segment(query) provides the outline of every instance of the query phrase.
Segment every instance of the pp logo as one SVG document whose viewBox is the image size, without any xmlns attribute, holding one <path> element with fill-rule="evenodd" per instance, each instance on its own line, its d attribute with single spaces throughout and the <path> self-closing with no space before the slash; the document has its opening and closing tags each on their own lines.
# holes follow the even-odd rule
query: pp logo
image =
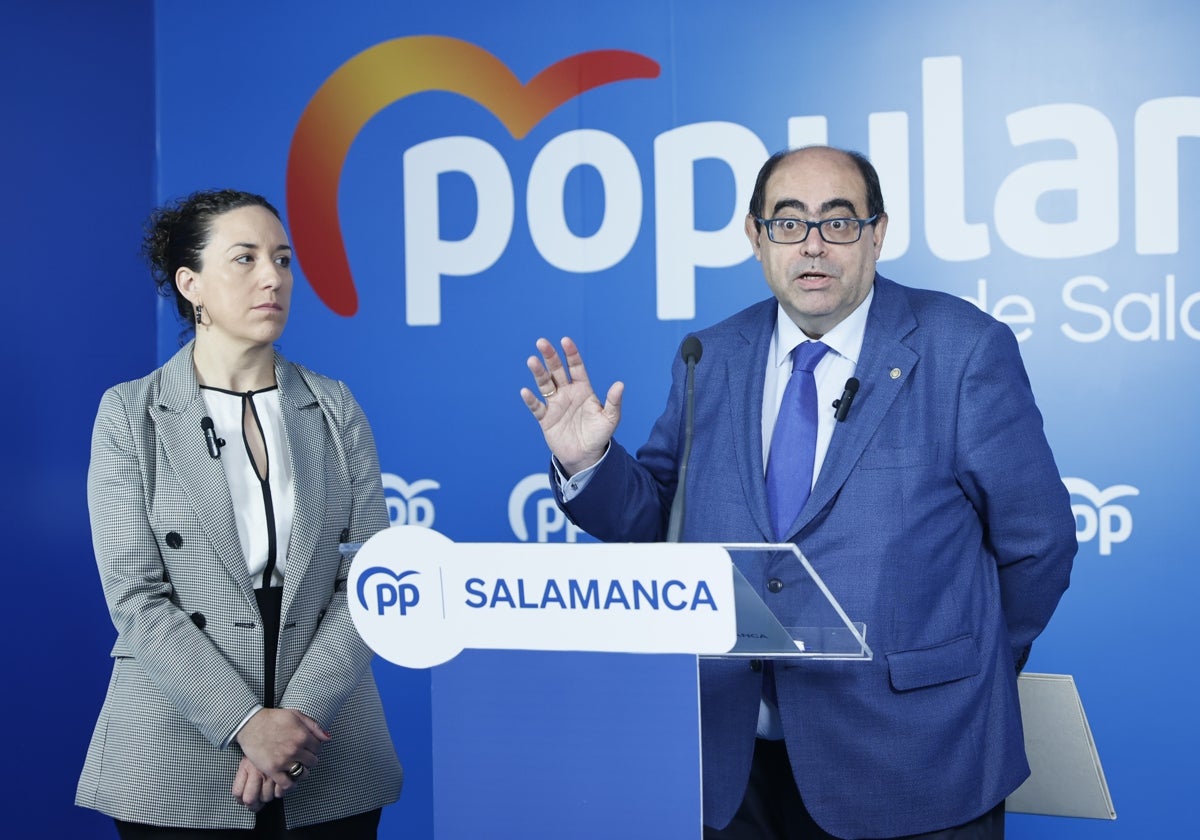
<svg viewBox="0 0 1200 840">
<path fill-rule="evenodd" d="M 398 475 L 384 472 L 381 476 L 391 526 L 412 525 L 429 528 L 433 527 L 435 516 L 435 509 L 432 500 L 418 495 L 426 491 L 440 489 L 440 483 L 431 479 L 420 479 L 409 484 Z"/>
<path fill-rule="evenodd" d="M 1111 555 L 1113 545 L 1127 540 L 1132 535 L 1133 521 L 1131 511 L 1123 505 L 1112 504 L 1113 500 L 1128 496 L 1137 496 L 1140 490 L 1130 485 L 1117 485 L 1101 490 L 1088 481 L 1078 478 L 1064 478 L 1063 482 L 1072 496 L 1082 496 L 1088 503 L 1073 503 L 1072 508 L 1076 521 L 1078 542 L 1083 543 L 1098 538 L 1100 556 Z"/>
<path fill-rule="evenodd" d="M 427 667 L 447 661 L 462 649 L 461 640 L 447 630 L 446 616 L 447 604 L 443 588 L 444 569 L 441 564 L 454 544 L 448 538 L 429 528 L 409 525 L 383 528 L 365 542 L 355 554 L 348 574 L 352 587 L 347 600 L 351 617 L 358 632 L 366 644 L 389 661 L 409 667 Z"/>
<path fill-rule="evenodd" d="M 401 616 L 405 616 L 410 608 L 415 607 L 420 601 L 420 592 L 415 583 L 400 583 L 406 578 L 420 573 L 414 569 L 397 574 L 387 567 L 375 566 L 365 570 L 358 576 L 357 593 L 360 605 L 369 612 L 376 610 L 378 615 L 383 616 L 392 608 Z M 373 583 L 372 601 L 368 601 L 368 583 Z"/>
<path fill-rule="evenodd" d="M 548 542 L 551 535 L 562 534 L 564 542 L 571 543 L 576 542 L 581 530 L 571 522 L 558 507 L 550 488 L 548 474 L 540 473 L 528 476 L 519 481 L 510 494 L 508 506 L 509 523 L 513 533 L 520 542 L 529 542 L 531 538 L 526 518 L 526 511 L 532 499 L 537 498 L 533 505 L 534 529 L 534 541 L 539 543 Z"/>
</svg>

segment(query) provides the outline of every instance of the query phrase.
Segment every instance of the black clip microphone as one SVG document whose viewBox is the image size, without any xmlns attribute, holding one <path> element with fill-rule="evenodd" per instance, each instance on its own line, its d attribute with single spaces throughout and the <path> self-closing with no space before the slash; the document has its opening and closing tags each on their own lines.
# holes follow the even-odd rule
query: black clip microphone
<svg viewBox="0 0 1200 840">
<path fill-rule="evenodd" d="M 694 381 L 695 367 L 702 355 L 702 343 L 694 335 L 689 335 L 684 341 L 680 353 L 687 366 L 686 393 L 687 397 L 685 417 L 684 445 L 679 468 L 676 490 L 672 503 L 666 538 L 666 542 L 679 542 L 684 516 L 687 472 L 692 442 L 694 414 Z"/>
<path fill-rule="evenodd" d="M 853 400 L 859 388 L 860 383 L 857 378 L 851 377 L 846 382 L 841 397 L 833 402 L 832 405 L 835 409 L 835 417 L 836 421 L 844 421 L 848 414 Z"/>
<path fill-rule="evenodd" d="M 210 417 L 206 416 L 201 419 L 201 427 L 205 436 L 206 442 L 210 456 L 215 459 L 220 459 L 220 450 L 226 443 L 225 439 L 216 437 L 213 420 Z"/>
</svg>

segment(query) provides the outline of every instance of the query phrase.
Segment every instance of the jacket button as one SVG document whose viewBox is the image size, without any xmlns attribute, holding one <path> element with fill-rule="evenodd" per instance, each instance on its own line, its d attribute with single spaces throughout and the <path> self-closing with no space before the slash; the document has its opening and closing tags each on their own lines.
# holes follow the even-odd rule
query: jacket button
<svg viewBox="0 0 1200 840">
<path fill-rule="evenodd" d="M 768 581 L 767 586 L 768 591 L 772 593 L 778 593 L 785 587 L 781 579 L 773 578 Z"/>
<path fill-rule="evenodd" d="M 754 672 L 761 672 L 763 668 L 762 660 L 758 659 L 752 659 L 749 663 L 750 669 Z"/>
<path fill-rule="evenodd" d="M 192 621 L 198 628 L 203 630 L 206 626 L 206 619 L 202 612 L 193 612 L 190 617 Z"/>
<path fill-rule="evenodd" d="M 180 549 L 183 543 L 181 536 L 177 532 L 171 531 L 166 534 L 165 540 L 168 546 L 173 549 Z"/>
</svg>

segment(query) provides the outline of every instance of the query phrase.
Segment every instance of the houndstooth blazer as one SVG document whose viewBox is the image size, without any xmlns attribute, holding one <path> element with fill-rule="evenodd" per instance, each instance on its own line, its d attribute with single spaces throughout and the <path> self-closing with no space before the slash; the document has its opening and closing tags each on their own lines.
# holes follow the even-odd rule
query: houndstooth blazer
<svg viewBox="0 0 1200 840">
<path fill-rule="evenodd" d="M 88 489 L 94 548 L 105 595 L 117 633 L 112 676 L 78 785 L 76 803 L 127 821 L 192 828 L 252 828 L 255 816 L 232 798 L 231 788 L 242 753 L 230 735 L 257 704 L 264 703 L 263 627 L 238 535 L 227 479 L 220 461 L 209 456 L 200 423 L 206 407 L 195 376 L 190 343 L 162 367 L 142 379 L 117 385 L 104 393 L 94 427 Z M 362 542 L 388 524 L 376 448 L 366 418 L 345 384 L 313 373 L 276 355 L 275 368 L 287 447 L 295 481 L 295 512 L 283 590 L 274 705 L 305 712 L 333 735 L 320 751 L 320 762 L 284 800 L 289 828 L 327 821 L 381 807 L 398 799 L 402 776 L 370 667 L 372 655 L 352 625 L 344 589 L 350 561 L 339 554 L 338 541 Z"/>
</svg>

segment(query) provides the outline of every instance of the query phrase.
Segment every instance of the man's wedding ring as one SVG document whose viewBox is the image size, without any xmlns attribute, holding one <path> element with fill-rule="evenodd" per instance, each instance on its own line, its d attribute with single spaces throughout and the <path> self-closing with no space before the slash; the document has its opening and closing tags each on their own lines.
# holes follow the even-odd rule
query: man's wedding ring
<svg viewBox="0 0 1200 840">
<path fill-rule="evenodd" d="M 552 384 L 552 388 L 548 391 L 542 391 L 540 395 L 544 398 L 548 398 L 554 395 L 557 391 L 557 386 Z"/>
<path fill-rule="evenodd" d="M 299 778 L 303 774 L 305 767 L 301 762 L 297 761 L 290 766 L 286 772 L 289 777 L 294 780 Z"/>
</svg>

